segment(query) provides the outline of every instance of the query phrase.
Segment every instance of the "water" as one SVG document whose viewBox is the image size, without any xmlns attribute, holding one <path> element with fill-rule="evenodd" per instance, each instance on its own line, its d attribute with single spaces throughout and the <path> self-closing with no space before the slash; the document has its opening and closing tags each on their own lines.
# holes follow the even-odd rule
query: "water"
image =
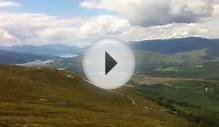
<svg viewBox="0 0 219 127">
<path fill-rule="evenodd" d="M 70 58 L 77 57 L 79 55 L 71 54 L 62 54 L 64 55 L 59 55 L 60 57 L 65 58 Z"/>
<path fill-rule="evenodd" d="M 54 61 L 53 59 L 49 59 L 47 60 L 34 60 L 34 61 L 21 64 L 16 64 L 16 65 L 28 67 L 39 66 L 44 66 L 55 62 Z"/>
</svg>

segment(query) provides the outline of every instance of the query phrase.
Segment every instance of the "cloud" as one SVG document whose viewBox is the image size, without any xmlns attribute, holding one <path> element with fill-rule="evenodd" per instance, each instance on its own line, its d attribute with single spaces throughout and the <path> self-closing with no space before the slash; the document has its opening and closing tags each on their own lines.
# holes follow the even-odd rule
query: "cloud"
<svg viewBox="0 0 219 127">
<path fill-rule="evenodd" d="M 215 17 L 219 18 L 219 4 L 215 4 L 214 7 L 214 11 L 212 15 L 214 17 Z"/>
<path fill-rule="evenodd" d="M 210 17 L 213 11 L 213 0 L 192 0 L 188 1 L 178 0 L 164 0 L 160 1 L 156 0 L 147 0 L 149 1 L 141 0 L 90 0 L 86 0 L 81 3 L 81 6 L 87 8 L 105 9 L 107 10 L 116 12 L 126 19 L 131 23 L 135 25 L 148 26 L 162 25 L 174 23 L 191 23 L 196 22 L 203 18 L 208 17 Z"/>
<path fill-rule="evenodd" d="M 99 8 L 100 9 L 104 7 L 100 4 L 96 3 L 98 1 L 83 1 L 83 3 L 82 1 L 80 5 L 83 7 L 91 9 L 94 8 Z"/>
<path fill-rule="evenodd" d="M 21 4 L 17 3 L 10 1 L 0 0 L 0 8 L 14 7 L 21 6 L 19 5 Z"/>
<path fill-rule="evenodd" d="M 196 36 L 210 38 L 218 38 L 219 24 L 211 23 L 207 22 L 191 23 L 175 23 L 164 25 L 154 26 L 148 27 L 144 27 L 136 25 L 132 25 L 128 20 L 119 16 L 101 15 L 101 16 L 85 18 L 76 17 L 67 19 L 62 19 L 55 16 L 50 16 L 45 14 L 33 13 L 0 13 L 0 41 L 1 45 L 11 46 L 12 45 L 22 45 L 26 44 L 37 45 L 59 43 L 78 46 L 80 47 L 85 46 L 91 44 L 95 40 L 101 37 L 108 36 L 115 36 L 122 39 L 126 41 L 130 41 L 150 39 L 160 39 L 175 38 L 192 36 Z"/>
<path fill-rule="evenodd" d="M 213 1 L 215 4 L 219 4 L 219 0 L 215 0 Z"/>
<path fill-rule="evenodd" d="M 80 18 L 82 17 L 62 18 L 42 13 L 26 13 L 4 12 L 0 12 L 0 45 L 10 46 L 13 45 L 22 45 L 26 44 L 35 45 L 39 45 L 57 43 L 79 46 L 80 47 L 91 44 L 95 40 L 101 37 L 108 36 L 115 36 L 126 41 L 130 41 L 150 39 L 158 39 L 177 38 L 195 36 L 209 38 L 218 38 L 219 26 L 219 4 L 214 3 L 212 9 L 212 1 L 208 0 L 191 0 L 188 2 L 184 2 L 180 0 L 163 0 L 158 2 L 157 0 L 149 0 L 146 2 L 142 0 L 119 0 L 115 5 L 114 0 L 93 0 L 81 2 L 81 6 L 88 8 L 94 8 L 105 9 L 115 11 L 120 14 L 116 16 L 104 15 Z M 0 0 L 0 5 L 5 1 Z"/>
<path fill-rule="evenodd" d="M 69 30 L 74 31 L 75 27 L 74 25 L 80 23 L 81 19 L 77 17 L 70 19 L 59 19 L 58 17 L 46 15 L 47 14 L 26 13 L 3 13 L 2 11 L 0 18 L 0 40 L 3 46 L 4 45 L 10 45 L 29 44 L 38 45 L 52 43 L 68 43 L 67 41 L 67 37 L 63 37 L 64 35 L 68 35 L 69 34 Z M 74 36 L 75 32 L 74 35 L 72 32 L 72 36 Z M 62 32 L 64 33 L 59 33 Z"/>
</svg>

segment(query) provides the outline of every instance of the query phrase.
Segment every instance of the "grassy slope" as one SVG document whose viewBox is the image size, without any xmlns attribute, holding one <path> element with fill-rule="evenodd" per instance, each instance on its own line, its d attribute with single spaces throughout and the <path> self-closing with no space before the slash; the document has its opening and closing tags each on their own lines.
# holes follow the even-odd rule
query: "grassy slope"
<svg viewBox="0 0 219 127">
<path fill-rule="evenodd" d="M 178 127 L 195 126 L 183 119 L 175 116 L 166 109 L 151 101 L 145 99 L 140 95 L 134 93 L 132 89 L 125 87 L 117 91 L 106 91 L 96 88 L 85 82 L 79 77 L 75 75 L 71 76 L 65 72 L 47 69 L 26 68 L 14 66 L 0 66 L 0 126 L 3 127 L 13 126 L 24 127 L 51 127 L 83 126 L 119 126 L 156 127 Z"/>
</svg>

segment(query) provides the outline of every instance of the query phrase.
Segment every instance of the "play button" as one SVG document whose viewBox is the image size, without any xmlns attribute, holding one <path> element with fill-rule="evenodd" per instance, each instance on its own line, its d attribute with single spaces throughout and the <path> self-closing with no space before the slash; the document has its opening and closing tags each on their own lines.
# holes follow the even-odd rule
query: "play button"
<svg viewBox="0 0 219 127">
<path fill-rule="evenodd" d="M 115 89 L 120 87 L 124 85 L 129 81 L 132 76 L 134 72 L 135 66 L 135 59 L 132 51 L 129 47 L 128 44 L 118 39 L 114 38 L 103 38 L 94 42 L 87 50 L 83 59 L 83 68 L 86 76 L 89 81 L 94 85 L 103 89 Z"/>
<path fill-rule="evenodd" d="M 105 53 L 105 75 L 109 74 L 108 73 L 117 63 L 106 51 Z"/>
</svg>

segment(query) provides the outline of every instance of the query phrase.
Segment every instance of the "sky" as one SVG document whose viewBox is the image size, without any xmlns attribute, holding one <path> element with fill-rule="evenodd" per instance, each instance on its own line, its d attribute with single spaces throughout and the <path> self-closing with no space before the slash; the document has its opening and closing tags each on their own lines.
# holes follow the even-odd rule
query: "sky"
<svg viewBox="0 0 219 127">
<path fill-rule="evenodd" d="M 219 38 L 219 0 L 164 0 L 160 1 L 156 0 L 81 0 L 62 0 L 58 1 L 50 0 L 0 0 L 0 45 L 6 46 L 21 45 L 34 45 L 55 44 L 59 43 L 61 44 L 72 45 L 80 47 L 87 46 L 99 38 L 107 36 L 112 36 L 117 37 L 125 41 L 147 40 L 156 39 L 183 38 L 184 37 L 200 37 L 212 39 Z"/>
</svg>

